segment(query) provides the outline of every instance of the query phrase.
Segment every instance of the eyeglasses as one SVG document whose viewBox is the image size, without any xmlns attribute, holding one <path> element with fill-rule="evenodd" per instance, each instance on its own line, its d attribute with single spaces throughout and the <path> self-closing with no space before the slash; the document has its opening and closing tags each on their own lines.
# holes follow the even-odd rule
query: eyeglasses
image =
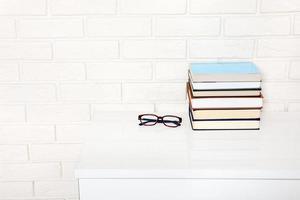
<svg viewBox="0 0 300 200">
<path fill-rule="evenodd" d="M 177 116 L 172 115 L 158 116 L 154 114 L 142 114 L 138 116 L 138 120 L 140 120 L 139 126 L 153 126 L 158 123 L 163 123 L 165 126 L 174 128 L 180 126 L 183 119 Z"/>
</svg>

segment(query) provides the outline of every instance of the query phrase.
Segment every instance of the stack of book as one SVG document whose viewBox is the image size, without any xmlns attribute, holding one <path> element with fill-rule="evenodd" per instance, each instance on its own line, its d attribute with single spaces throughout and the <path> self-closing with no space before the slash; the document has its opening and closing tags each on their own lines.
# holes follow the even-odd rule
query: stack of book
<svg viewBox="0 0 300 200">
<path fill-rule="evenodd" d="M 187 91 L 189 99 L 189 114 L 191 123 L 193 130 L 258 130 L 260 127 L 260 121 L 261 109 L 263 105 L 263 99 L 261 91 L 261 75 L 256 65 L 250 62 L 236 62 L 228 63 L 191 63 L 189 71 L 189 81 L 187 85 Z"/>
</svg>

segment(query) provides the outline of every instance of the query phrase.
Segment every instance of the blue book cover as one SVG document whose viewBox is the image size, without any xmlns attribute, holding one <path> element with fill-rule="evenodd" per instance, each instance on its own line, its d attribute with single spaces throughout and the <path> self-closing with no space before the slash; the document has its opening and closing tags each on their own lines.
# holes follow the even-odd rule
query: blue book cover
<svg viewBox="0 0 300 200">
<path fill-rule="evenodd" d="M 192 63 L 190 67 L 190 70 L 192 74 L 259 74 L 259 71 L 257 67 L 254 63 L 250 62 L 226 62 L 222 63 Z"/>
</svg>

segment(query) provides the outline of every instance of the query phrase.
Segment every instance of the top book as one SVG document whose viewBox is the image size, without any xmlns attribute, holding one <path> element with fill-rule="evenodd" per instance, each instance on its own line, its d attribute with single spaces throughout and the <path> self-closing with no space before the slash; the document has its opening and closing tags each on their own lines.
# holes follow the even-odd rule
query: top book
<svg viewBox="0 0 300 200">
<path fill-rule="evenodd" d="M 245 82 L 254 81 L 261 81 L 261 75 L 257 67 L 254 63 L 250 62 L 226 62 L 222 63 L 191 63 L 189 71 L 189 75 L 193 82 L 227 82 L 242 81 L 240 82 L 247 81 Z"/>
</svg>

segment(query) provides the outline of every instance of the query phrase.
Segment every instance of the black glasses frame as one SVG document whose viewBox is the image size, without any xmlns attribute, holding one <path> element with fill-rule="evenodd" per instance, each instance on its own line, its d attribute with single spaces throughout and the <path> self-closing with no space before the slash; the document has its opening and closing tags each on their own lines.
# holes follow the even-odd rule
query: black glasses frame
<svg viewBox="0 0 300 200">
<path fill-rule="evenodd" d="M 175 128 L 179 126 L 181 126 L 182 118 L 174 115 L 170 115 L 158 116 L 154 114 L 142 114 L 138 116 L 138 120 L 140 121 L 139 125 L 142 126 L 153 126 L 157 124 L 158 123 L 162 123 L 166 126 L 171 128 Z M 165 119 L 168 117 L 172 117 L 178 119 L 176 120 L 169 120 Z M 153 117 L 153 119 L 147 118 L 142 118 L 146 116 Z M 170 123 L 174 124 L 174 126 L 169 125 Z"/>
</svg>

